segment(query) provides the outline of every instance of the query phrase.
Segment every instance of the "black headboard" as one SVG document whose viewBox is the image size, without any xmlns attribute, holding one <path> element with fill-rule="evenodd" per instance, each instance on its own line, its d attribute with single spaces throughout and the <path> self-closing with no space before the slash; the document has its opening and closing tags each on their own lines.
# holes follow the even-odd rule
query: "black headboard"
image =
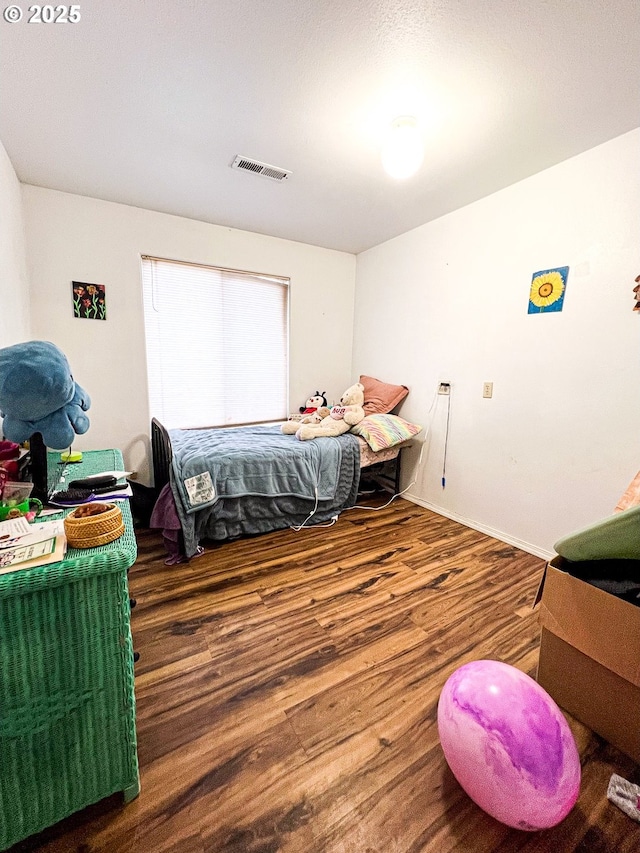
<svg viewBox="0 0 640 853">
<path fill-rule="evenodd" d="M 169 473 L 172 456 L 171 444 L 169 435 L 165 427 L 154 417 L 151 422 L 151 438 L 154 485 L 157 492 L 161 490 L 165 484 L 169 483 Z"/>
</svg>

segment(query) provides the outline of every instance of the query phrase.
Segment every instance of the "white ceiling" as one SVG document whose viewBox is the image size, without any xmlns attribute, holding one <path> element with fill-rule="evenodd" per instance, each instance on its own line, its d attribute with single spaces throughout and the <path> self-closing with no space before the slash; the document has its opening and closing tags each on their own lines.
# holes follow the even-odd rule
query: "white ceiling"
<svg viewBox="0 0 640 853">
<path fill-rule="evenodd" d="M 28 24 L 27 0 L 17 0 L 25 15 L 19 23 L 0 22 L 0 137 L 21 181 L 33 184 L 351 252 L 361 251 L 639 126 L 640 8 L 635 0 L 277 0 L 80 0 L 81 20 L 74 24 Z M 415 115 L 423 128 L 427 155 L 418 175 L 397 183 L 382 171 L 378 152 L 387 124 L 403 113 Z M 236 153 L 294 171 L 291 179 L 281 184 L 229 168 Z"/>
</svg>

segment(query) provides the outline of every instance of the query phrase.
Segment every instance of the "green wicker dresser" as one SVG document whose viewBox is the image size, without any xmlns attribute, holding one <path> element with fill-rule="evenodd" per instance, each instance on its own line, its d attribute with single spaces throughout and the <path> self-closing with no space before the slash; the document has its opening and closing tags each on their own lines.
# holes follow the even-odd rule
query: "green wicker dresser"
<svg viewBox="0 0 640 853">
<path fill-rule="evenodd" d="M 140 793 L 136 743 L 133 656 L 127 571 L 136 559 L 137 549 L 128 501 L 121 502 L 126 531 L 118 540 L 101 547 L 81 550 L 69 549 L 63 562 L 0 575 L 0 851 L 114 792 L 122 791 L 127 802 Z M 66 481 L 106 470 L 122 470 L 124 461 L 118 450 L 84 452 L 82 463 L 67 466 Z M 54 483 L 61 474 L 60 454 L 49 454 L 49 480 Z"/>
</svg>

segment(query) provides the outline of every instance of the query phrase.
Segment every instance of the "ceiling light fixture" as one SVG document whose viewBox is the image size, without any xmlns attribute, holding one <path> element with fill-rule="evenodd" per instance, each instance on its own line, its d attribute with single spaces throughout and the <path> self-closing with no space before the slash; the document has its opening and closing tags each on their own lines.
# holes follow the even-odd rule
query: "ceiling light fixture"
<svg viewBox="0 0 640 853">
<path fill-rule="evenodd" d="M 389 129 L 381 153 L 382 164 L 386 172 L 392 177 L 399 180 L 405 179 L 413 175 L 419 168 L 423 161 L 424 153 L 422 138 L 415 118 L 408 116 L 403 116 L 394 120 Z"/>
</svg>

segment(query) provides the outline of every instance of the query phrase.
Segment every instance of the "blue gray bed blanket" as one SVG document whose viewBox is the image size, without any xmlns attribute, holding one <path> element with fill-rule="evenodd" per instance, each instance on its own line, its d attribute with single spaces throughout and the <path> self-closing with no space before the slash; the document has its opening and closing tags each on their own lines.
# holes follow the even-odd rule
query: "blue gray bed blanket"
<svg viewBox="0 0 640 853">
<path fill-rule="evenodd" d="M 360 452 L 356 437 L 349 434 L 303 441 L 281 433 L 278 425 L 196 430 L 169 430 L 172 452 L 171 484 L 184 535 L 186 556 L 194 556 L 201 538 L 225 539 L 247 534 L 261 533 L 303 523 L 318 501 L 318 507 L 308 524 L 326 521 L 356 501 L 360 470 Z"/>
</svg>

